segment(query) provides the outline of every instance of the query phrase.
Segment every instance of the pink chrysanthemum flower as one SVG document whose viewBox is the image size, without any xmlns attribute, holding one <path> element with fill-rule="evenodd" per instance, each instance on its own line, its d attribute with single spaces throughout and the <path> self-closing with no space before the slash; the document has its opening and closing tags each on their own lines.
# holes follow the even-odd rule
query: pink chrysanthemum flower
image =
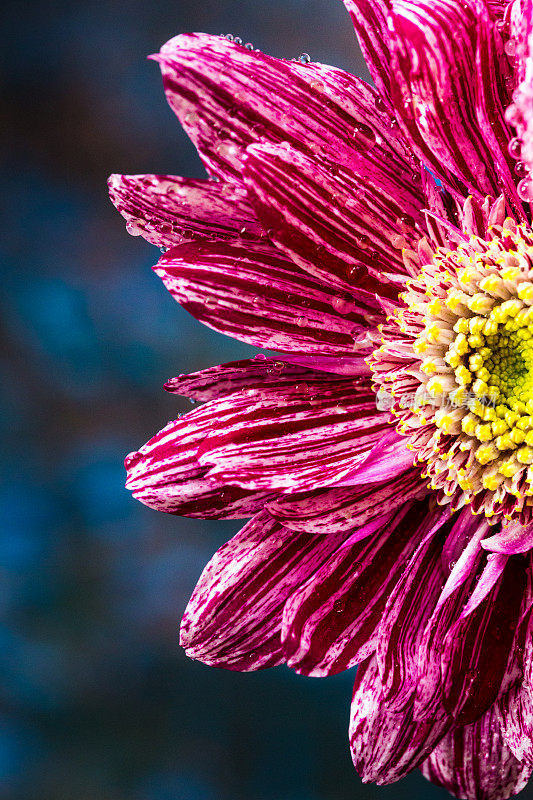
<svg viewBox="0 0 533 800">
<path fill-rule="evenodd" d="M 161 511 L 195 517 L 252 519 L 218 552 L 206 568 L 186 610 L 180 635 L 187 654 L 208 664 L 241 671 L 285 664 L 306 675 L 326 676 L 358 665 L 349 731 L 354 763 L 363 780 L 389 784 L 419 766 L 426 777 L 463 799 L 508 799 L 525 785 L 533 766 L 533 596 L 531 552 L 533 545 L 533 184 L 533 56 L 532 1 L 438 0 L 345 0 L 377 89 L 349 74 L 322 64 L 274 59 L 232 39 L 192 33 L 170 40 L 158 54 L 168 101 L 196 145 L 212 179 L 203 182 L 167 176 L 112 176 L 111 195 L 130 231 L 167 250 L 155 268 L 167 288 L 191 314 L 214 329 L 280 354 L 227 364 L 168 381 L 166 390 L 198 399 L 203 404 L 168 425 L 127 461 L 128 486 L 140 501 Z"/>
</svg>

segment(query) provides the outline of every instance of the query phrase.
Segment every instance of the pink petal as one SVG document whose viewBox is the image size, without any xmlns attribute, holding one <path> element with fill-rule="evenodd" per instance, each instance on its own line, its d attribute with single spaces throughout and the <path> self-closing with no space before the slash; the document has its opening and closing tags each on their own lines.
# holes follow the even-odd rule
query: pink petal
<svg viewBox="0 0 533 800">
<path fill-rule="evenodd" d="M 189 179 L 166 175 L 111 175 L 108 182 L 111 200 L 127 222 L 129 229 L 141 235 L 148 241 L 157 246 L 171 247 L 189 240 L 204 239 L 235 239 L 242 236 L 255 237 L 266 236 L 246 198 L 246 193 L 233 184 L 222 184 L 213 181 Z"/>
<path fill-rule="evenodd" d="M 425 483 L 420 477 L 419 469 L 411 469 L 377 483 L 362 483 L 358 486 L 309 492 L 280 495 L 268 502 L 267 507 L 272 515 L 290 529 L 303 532 L 328 533 L 345 530 L 352 531 L 374 517 L 395 509 L 414 499 L 421 499 L 428 493 Z"/>
<path fill-rule="evenodd" d="M 230 499 L 229 512 L 239 514 L 243 505 L 257 510 L 256 505 L 274 496 L 262 492 L 268 486 L 267 492 L 287 489 L 318 488 L 333 482 L 365 457 L 387 424 L 386 416 L 377 412 L 368 380 L 342 378 L 324 373 L 311 373 L 307 382 L 295 383 L 290 375 L 252 389 L 241 390 L 212 401 L 169 424 L 126 462 L 129 473 L 127 485 L 141 502 L 169 513 L 204 515 L 206 503 L 212 514 L 229 514 L 224 498 Z"/>
<path fill-rule="evenodd" d="M 425 627 L 434 610 L 447 573 L 441 562 L 441 556 L 447 531 L 442 529 L 449 520 L 449 512 L 442 510 L 429 516 L 425 524 L 418 532 L 417 540 L 420 544 L 390 594 L 380 627 L 376 654 L 383 687 L 383 696 L 392 712 L 405 709 L 416 691 L 419 677 L 418 664 L 418 652 Z"/>
<path fill-rule="evenodd" d="M 204 570 L 185 612 L 181 627 L 181 642 L 189 656 L 210 665 L 244 671 L 258 669 L 283 663 L 280 634 L 283 606 L 290 595 L 317 570 L 342 543 L 347 536 L 342 534 L 329 537 L 289 533 L 264 512 L 253 519 L 234 537 L 219 549 Z"/>
<path fill-rule="evenodd" d="M 414 456 L 412 451 L 406 449 L 406 437 L 398 434 L 393 429 L 388 431 L 376 444 L 367 457 L 357 468 L 343 479 L 342 485 L 352 486 L 386 481 L 408 470 L 411 471 L 413 467 Z M 420 474 L 420 470 L 416 467 L 413 474 Z M 419 478 L 421 483 L 423 479 Z"/>
<path fill-rule="evenodd" d="M 390 34 L 388 30 L 388 18 L 390 7 L 390 0 L 344 0 L 345 5 L 352 19 L 359 41 L 364 58 L 374 82 L 381 96 L 383 104 L 388 108 L 392 108 L 390 97 L 391 74 L 389 44 Z"/>
<path fill-rule="evenodd" d="M 315 279 L 304 273 L 269 245 L 250 241 L 242 244 L 216 243 L 182 245 L 172 249 L 160 259 L 155 270 L 177 301 L 196 318 L 214 329 L 259 347 L 332 356 L 353 354 L 357 339 L 363 336 L 368 324 L 379 319 L 374 309 L 329 289 Z M 342 315 L 338 309 L 342 304 Z"/>
<path fill-rule="evenodd" d="M 395 79 L 391 84 L 392 98 L 399 122 L 406 134 L 411 136 L 416 154 L 445 184 L 454 183 L 450 176 L 455 176 L 465 184 L 470 192 L 481 199 L 486 194 L 498 196 L 502 182 L 509 197 L 514 199 L 517 210 L 521 214 L 521 205 L 516 196 L 512 162 L 506 147 L 511 135 L 503 115 L 506 108 L 498 91 L 498 80 L 505 78 L 503 43 L 488 12 L 475 0 L 459 3 L 436 0 L 414 4 L 406 0 L 397 0 L 389 17 L 392 64 Z"/>
<path fill-rule="evenodd" d="M 513 555 L 526 552 L 533 548 L 533 524 L 525 526 L 517 522 L 510 522 L 495 534 L 485 539 L 481 543 L 482 547 L 490 551 L 507 555 Z"/>
<path fill-rule="evenodd" d="M 503 739 L 496 710 L 493 705 L 473 724 L 452 728 L 442 740 L 421 767 L 422 774 L 430 781 L 445 788 L 456 797 L 466 800 L 506 800 L 520 791 L 526 784 L 531 772 L 531 766 L 519 763 Z"/>
<path fill-rule="evenodd" d="M 479 605 L 467 615 L 468 606 L 445 636 L 441 664 L 443 679 L 443 700 L 445 707 L 459 724 L 471 723 L 487 710 L 497 698 L 507 669 L 516 627 L 519 621 L 522 600 L 526 584 L 525 563 L 519 559 L 508 560 L 504 571 L 499 576 Z M 487 579 L 490 586 L 494 575 L 489 575 Z"/>
<path fill-rule="evenodd" d="M 204 402 L 216 399 L 222 396 L 245 389 L 261 388 L 267 385 L 279 387 L 289 382 L 300 384 L 308 379 L 319 378 L 313 370 L 298 366 L 283 360 L 266 357 L 261 354 L 252 359 L 245 359 L 208 368 L 194 373 L 181 375 L 166 382 L 165 387 L 166 391 Z M 360 359 L 360 374 L 368 374 L 369 370 L 364 361 Z"/>
<path fill-rule="evenodd" d="M 502 733 L 506 744 L 510 749 L 517 760 L 533 768 L 533 698 L 528 687 L 518 683 L 510 689 L 508 693 L 501 698 L 498 704 L 498 708 L 501 718 Z"/>
<path fill-rule="evenodd" d="M 265 500 L 272 499 L 273 494 L 252 492 L 233 486 L 227 486 L 207 478 L 207 469 L 199 465 L 197 457 L 198 448 L 214 424 L 218 423 L 223 412 L 217 404 L 207 404 L 170 423 L 138 451 L 129 455 L 124 462 L 129 475 L 125 485 L 140 502 L 163 512 L 201 518 L 243 518 L 251 516 L 264 507 Z"/>
<path fill-rule="evenodd" d="M 460 615 L 469 592 L 475 587 L 476 574 L 482 559 L 480 541 L 486 534 L 488 526 L 486 522 L 474 516 L 467 507 L 460 515 L 443 548 L 443 570 L 449 576 L 444 585 L 442 592 L 426 625 L 419 647 L 417 668 L 419 679 L 416 692 L 414 713 L 416 719 L 425 719 L 430 717 L 436 704 L 442 703 L 442 663 L 444 656 L 444 643 L 446 635 Z"/>
<path fill-rule="evenodd" d="M 388 416 L 376 411 L 374 397 L 368 381 L 360 378 L 361 383 L 330 376 L 323 372 L 324 380 L 313 379 L 304 384 L 288 385 L 283 388 L 267 387 L 231 395 L 228 403 L 231 407 L 230 416 L 206 437 L 199 452 L 199 464 L 210 468 L 209 475 L 219 482 L 252 490 L 300 491 L 332 486 L 364 459 L 386 429 Z"/>
<path fill-rule="evenodd" d="M 379 784 L 393 783 L 403 777 L 423 761 L 446 732 L 451 722 L 437 708 L 430 721 L 420 723 L 413 721 L 411 706 L 401 712 L 391 712 L 383 700 L 381 683 L 375 657 L 370 657 L 368 661 L 358 667 L 353 694 L 350 725 L 350 743 L 354 765 L 364 782 L 373 781 Z"/>
<path fill-rule="evenodd" d="M 285 607 L 283 618 L 282 639 L 288 665 L 299 673 L 319 677 L 340 672 L 353 666 L 371 655 L 376 646 L 377 634 L 387 599 L 414 549 L 421 524 L 427 515 L 427 502 L 405 504 L 401 510 L 374 519 L 351 537 L 319 570 L 290 597 Z"/>
<path fill-rule="evenodd" d="M 508 111 L 513 112 L 513 122 L 518 129 L 521 141 L 521 158 L 530 173 L 533 168 L 533 34 L 533 4 L 530 0 L 526 0 L 523 4 L 514 3 L 518 10 L 514 26 L 517 45 L 517 55 L 519 59 L 518 72 L 520 83 L 514 94 L 514 103 Z"/>
<path fill-rule="evenodd" d="M 376 107 L 377 95 L 373 89 L 349 73 L 321 64 L 305 64 L 273 58 L 257 51 L 252 51 L 219 37 L 203 34 L 185 34 L 170 40 L 155 58 L 160 62 L 167 99 L 196 146 L 210 173 L 237 182 L 241 180 L 241 152 L 250 144 L 267 140 L 274 143 L 286 142 L 305 152 L 318 152 L 339 163 L 350 163 L 359 142 L 367 148 L 368 136 L 353 137 L 357 126 L 361 125 L 382 141 L 374 156 L 389 159 L 391 173 L 411 173 L 408 150 L 391 125 L 390 118 Z"/>
<path fill-rule="evenodd" d="M 286 145 L 265 144 L 248 147 L 244 175 L 258 216 L 272 240 L 300 266 L 310 273 L 340 288 L 388 292 L 388 274 L 408 275 L 402 257 L 402 248 L 413 248 L 421 235 L 414 230 L 415 221 L 425 230 L 425 222 L 422 212 L 423 201 L 421 191 L 406 174 L 403 184 L 389 176 L 387 162 L 378 170 L 362 156 L 355 159 L 351 170 L 334 168 L 314 156 L 309 157 Z"/>
</svg>

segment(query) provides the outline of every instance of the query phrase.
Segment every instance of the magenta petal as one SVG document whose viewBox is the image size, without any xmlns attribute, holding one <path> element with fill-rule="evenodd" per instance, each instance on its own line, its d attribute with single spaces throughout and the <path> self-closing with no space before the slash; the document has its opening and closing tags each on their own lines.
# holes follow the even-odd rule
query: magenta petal
<svg viewBox="0 0 533 800">
<path fill-rule="evenodd" d="M 350 723 L 350 745 L 355 768 L 364 781 L 374 781 L 379 784 L 393 783 L 406 775 L 426 758 L 449 728 L 450 722 L 438 707 L 429 722 L 413 722 L 411 707 L 402 712 L 391 712 L 383 700 L 381 682 L 375 657 L 370 657 L 368 661 L 358 667 L 355 681 Z"/>
<path fill-rule="evenodd" d="M 526 552 L 533 548 L 533 524 L 526 525 L 516 522 L 510 522 L 503 527 L 499 532 L 485 539 L 481 543 L 482 547 L 490 551 L 507 555 L 513 555 Z"/>
<path fill-rule="evenodd" d="M 409 469 L 389 478 L 383 482 L 369 483 L 362 483 L 357 486 L 281 495 L 268 502 L 267 507 L 272 515 L 290 529 L 303 532 L 328 533 L 345 530 L 352 531 L 374 517 L 401 507 L 407 502 L 425 497 L 428 491 L 418 469 Z"/>
<path fill-rule="evenodd" d="M 166 175 L 111 175 L 108 182 L 111 200 L 127 222 L 128 230 L 141 235 L 148 241 L 157 246 L 171 247 L 189 240 L 204 239 L 234 239 L 244 235 L 254 237 L 266 236 L 247 200 L 245 191 L 232 184 L 222 184 L 213 181 L 189 179 Z"/>
<path fill-rule="evenodd" d="M 210 665 L 245 671 L 273 666 L 284 662 L 280 636 L 283 607 L 290 594 L 311 576 L 344 541 L 346 535 L 326 536 L 298 535 L 288 531 L 263 512 L 253 519 L 234 537 L 219 549 L 204 570 L 186 609 L 181 626 L 181 642 L 189 656 Z"/>
<path fill-rule="evenodd" d="M 421 767 L 422 774 L 430 781 L 445 788 L 456 797 L 465 800 L 506 800 L 520 791 L 526 784 L 531 772 L 531 767 L 517 760 L 505 742 L 500 727 L 497 711 L 493 705 L 484 713 L 482 717 L 472 724 L 452 728 L 442 740 Z"/>
<path fill-rule="evenodd" d="M 381 171 L 362 156 L 354 158 L 352 170 L 336 168 L 287 146 L 273 145 L 258 145 L 248 148 L 244 176 L 259 218 L 274 242 L 306 271 L 340 288 L 388 293 L 390 281 L 386 274 L 396 273 L 405 278 L 408 274 L 402 258 L 402 248 L 415 246 L 421 234 L 414 229 L 415 222 L 425 230 L 422 194 L 413 182 L 411 174 L 405 176 L 403 183 L 392 179 L 382 164 Z"/>
<path fill-rule="evenodd" d="M 533 699 L 530 689 L 522 684 L 517 684 L 511 688 L 505 696 L 501 698 L 498 705 L 501 718 L 502 732 L 506 743 L 517 760 L 533 768 Z"/>
<path fill-rule="evenodd" d="M 389 47 L 390 34 L 388 30 L 388 17 L 390 9 L 390 0 L 344 0 L 345 5 L 352 19 L 364 58 L 375 84 L 379 91 L 383 101 L 390 109 L 391 62 Z"/>
<path fill-rule="evenodd" d="M 427 502 L 406 504 L 394 513 L 373 520 L 356 533 L 324 563 L 320 570 L 289 599 L 284 609 L 282 639 L 288 665 L 300 673 L 317 677 L 336 673 L 349 668 L 370 656 L 376 647 L 377 634 L 387 599 L 413 551 L 420 528 L 427 515 Z"/>
<path fill-rule="evenodd" d="M 508 561 L 505 568 L 479 605 L 467 615 L 463 613 L 451 627 L 445 637 L 441 664 L 443 677 L 443 701 L 445 707 L 459 724 L 471 723 L 487 710 L 497 698 L 508 666 L 515 630 L 518 624 L 524 591 L 526 587 L 526 560 L 516 557 Z"/>
<path fill-rule="evenodd" d="M 376 92 L 360 79 L 338 69 L 320 64 L 305 64 L 273 58 L 258 51 L 250 50 L 220 37 L 199 33 L 178 36 L 166 43 L 155 58 L 160 63 L 166 95 L 169 103 L 193 141 L 211 174 L 239 182 L 241 172 L 240 159 L 243 148 L 259 141 L 286 142 L 305 152 L 325 152 L 332 161 L 349 164 L 354 152 L 354 129 L 359 122 L 371 126 L 383 140 L 383 151 L 391 157 L 391 170 L 406 169 L 408 154 L 390 125 L 390 119 L 375 107 Z"/>
<path fill-rule="evenodd" d="M 229 402 L 232 410 L 225 420 L 205 438 L 199 452 L 199 464 L 209 468 L 209 475 L 220 483 L 240 486 L 248 490 L 302 491 L 334 485 L 362 461 L 386 430 L 388 416 L 376 411 L 373 393 L 367 380 L 360 378 L 360 383 L 323 373 L 322 379 L 315 378 L 301 384 L 289 384 L 282 388 L 269 387 L 231 395 Z"/>
<path fill-rule="evenodd" d="M 240 390 L 262 388 L 267 385 L 273 388 L 285 385 L 289 382 L 299 384 L 309 379 L 328 380 L 329 376 L 317 375 L 313 369 L 291 363 L 285 357 L 281 360 L 257 355 L 255 358 L 232 362 L 208 368 L 194 373 L 181 375 L 166 382 L 165 387 L 166 391 L 205 402 L 209 401 Z M 354 357 L 351 375 L 368 375 L 369 369 L 362 358 L 357 361 Z M 354 372 L 356 363 L 360 372 Z M 310 358 L 310 364 L 317 360 Z"/>
<path fill-rule="evenodd" d="M 205 518 L 245 518 L 253 515 L 263 508 L 266 500 L 274 498 L 271 493 L 251 492 L 235 486 L 226 486 L 207 477 L 207 469 L 199 465 L 197 457 L 198 449 L 208 433 L 219 420 L 223 413 L 220 405 L 213 403 L 197 409 L 170 423 L 139 450 L 126 458 L 125 463 L 128 474 L 126 486 L 140 502 L 163 512 L 185 516 Z"/>
<path fill-rule="evenodd" d="M 342 480 L 342 485 L 351 486 L 385 481 L 394 478 L 399 474 L 412 468 L 414 457 L 412 451 L 406 450 L 406 437 L 397 434 L 395 430 L 389 430 L 379 441 L 370 452 L 364 462 Z"/>
<path fill-rule="evenodd" d="M 435 607 L 447 573 L 441 561 L 446 529 L 440 530 L 449 520 L 449 512 L 442 511 L 428 516 L 423 539 L 390 593 L 379 631 L 377 650 L 377 659 L 383 686 L 383 695 L 391 711 L 406 709 L 418 685 L 418 652 L 425 627 Z"/>
<path fill-rule="evenodd" d="M 494 34 L 494 22 L 483 5 L 475 0 L 459 3 L 435 0 L 413 4 L 406 0 L 396 0 L 389 17 L 392 64 L 395 79 L 391 83 L 392 98 L 398 119 L 402 127 L 411 137 L 416 153 L 422 161 L 446 183 L 454 183 L 453 175 L 463 182 L 473 194 L 481 199 L 486 193 L 498 196 L 502 182 L 521 214 L 521 208 L 516 196 L 511 160 L 507 150 L 510 133 L 503 115 L 505 107 L 499 94 L 496 75 L 505 78 L 503 44 L 500 37 Z"/>
<path fill-rule="evenodd" d="M 172 249 L 160 259 L 155 270 L 176 300 L 197 319 L 216 330 L 259 347 L 329 356 L 344 355 L 353 356 L 357 340 L 363 337 L 370 321 L 379 319 L 368 306 L 328 288 L 316 279 L 304 273 L 270 245 L 249 241 L 238 244 L 217 242 L 182 245 Z"/>
</svg>

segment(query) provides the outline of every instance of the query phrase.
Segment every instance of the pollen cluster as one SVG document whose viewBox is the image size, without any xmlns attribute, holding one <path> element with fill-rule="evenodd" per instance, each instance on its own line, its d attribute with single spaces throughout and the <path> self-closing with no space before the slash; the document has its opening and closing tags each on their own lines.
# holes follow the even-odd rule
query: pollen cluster
<svg viewBox="0 0 533 800">
<path fill-rule="evenodd" d="M 533 232 L 510 219 L 490 229 L 486 240 L 474 235 L 453 250 L 440 247 L 401 296 L 402 305 L 396 308 L 382 328 L 382 346 L 370 359 L 379 396 L 387 392 L 392 399 L 392 412 L 399 431 L 408 436 L 417 461 L 424 464 L 424 474 L 442 502 L 451 502 L 454 508 L 470 503 L 474 512 L 497 518 L 513 518 L 527 506 L 533 505 Z"/>
</svg>

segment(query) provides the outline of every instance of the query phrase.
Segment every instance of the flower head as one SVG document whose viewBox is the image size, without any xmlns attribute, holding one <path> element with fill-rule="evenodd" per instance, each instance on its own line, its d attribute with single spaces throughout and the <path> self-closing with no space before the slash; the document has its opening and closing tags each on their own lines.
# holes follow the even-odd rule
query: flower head
<svg viewBox="0 0 533 800">
<path fill-rule="evenodd" d="M 166 390 L 199 400 L 201 405 L 171 423 L 126 460 L 128 486 L 139 500 L 161 511 L 195 517 L 252 518 L 209 562 L 185 611 L 180 638 L 190 657 L 227 669 L 252 670 L 285 663 L 304 675 L 326 676 L 358 665 L 349 734 L 354 762 L 363 779 L 389 784 L 419 766 L 425 776 L 463 799 L 504 800 L 522 789 L 533 767 L 533 571 L 533 178 L 533 11 L 531 1 L 445 0 L 345 0 L 376 87 L 303 56 L 294 62 L 271 58 L 232 38 L 193 34 L 175 37 L 157 54 L 169 103 L 197 147 L 211 178 L 203 182 L 167 176 L 111 176 L 110 194 L 130 230 L 165 250 L 154 270 L 185 309 L 212 328 L 279 354 L 234 362 L 169 380 Z"/>
</svg>

